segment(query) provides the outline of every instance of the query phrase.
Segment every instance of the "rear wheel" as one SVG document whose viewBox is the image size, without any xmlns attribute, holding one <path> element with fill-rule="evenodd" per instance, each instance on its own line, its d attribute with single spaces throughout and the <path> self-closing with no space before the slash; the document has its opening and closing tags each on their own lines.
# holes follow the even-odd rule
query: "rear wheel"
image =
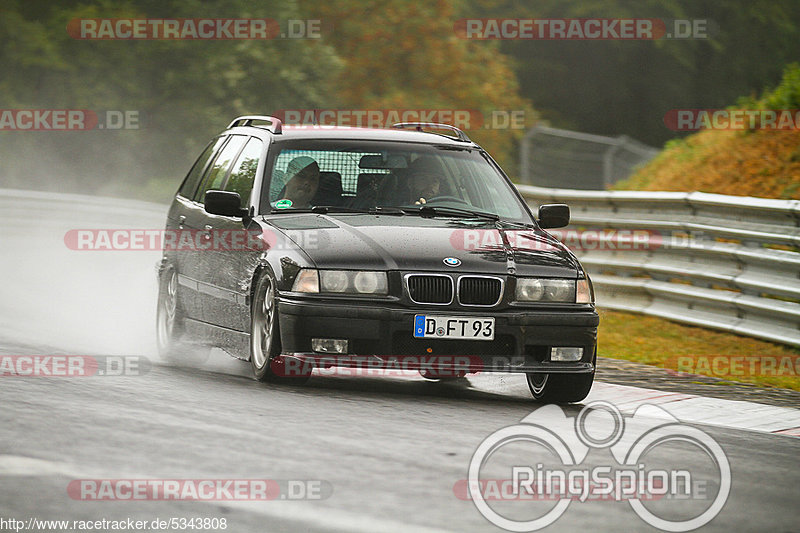
<svg viewBox="0 0 800 533">
<path fill-rule="evenodd" d="M 582 401 L 587 397 L 593 384 L 595 370 L 590 373 L 568 374 L 526 373 L 529 388 L 535 400 L 547 403 L 569 403 Z M 593 365 L 596 365 L 596 351 L 593 360 Z"/>
<path fill-rule="evenodd" d="M 206 361 L 210 352 L 210 348 L 197 344 L 182 343 L 181 338 L 183 334 L 183 314 L 178 304 L 178 290 L 177 273 L 172 266 L 166 268 L 160 277 L 156 320 L 156 341 L 159 354 L 162 358 L 173 362 L 184 363 L 201 363 Z"/>
<path fill-rule="evenodd" d="M 308 380 L 311 373 L 310 368 L 300 367 L 296 365 L 287 365 L 286 359 L 281 356 L 281 350 L 280 331 L 278 325 L 278 316 L 275 298 L 275 280 L 268 274 L 263 274 L 257 283 L 251 309 L 250 360 L 256 379 L 263 382 L 287 381 L 292 383 L 301 384 Z"/>
</svg>

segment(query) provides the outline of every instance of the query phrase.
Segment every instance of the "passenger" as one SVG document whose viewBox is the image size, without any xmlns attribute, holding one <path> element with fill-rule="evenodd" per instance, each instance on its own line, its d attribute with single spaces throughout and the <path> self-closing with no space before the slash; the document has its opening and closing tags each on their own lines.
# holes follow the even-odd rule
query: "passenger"
<svg viewBox="0 0 800 533">
<path fill-rule="evenodd" d="M 306 156 L 299 156 L 290 161 L 287 167 L 286 174 L 289 178 L 284 187 L 284 190 L 280 200 L 290 200 L 292 208 L 306 208 L 311 207 L 311 201 L 314 197 L 319 186 L 320 170 L 318 163 L 310 157 Z"/>
</svg>

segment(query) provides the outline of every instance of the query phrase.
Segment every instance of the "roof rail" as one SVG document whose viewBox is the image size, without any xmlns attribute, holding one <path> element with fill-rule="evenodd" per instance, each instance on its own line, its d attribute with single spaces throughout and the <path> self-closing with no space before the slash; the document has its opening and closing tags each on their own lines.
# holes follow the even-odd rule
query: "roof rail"
<svg viewBox="0 0 800 533">
<path fill-rule="evenodd" d="M 449 130 L 456 134 L 457 140 L 465 142 L 472 142 L 470 138 L 460 129 L 452 125 L 440 123 L 422 122 L 405 122 L 403 123 L 396 123 L 392 125 L 392 128 L 402 129 L 413 128 L 420 132 L 424 131 L 423 128 L 438 129 L 442 129 Z"/>
<path fill-rule="evenodd" d="M 267 129 L 275 134 L 282 134 L 282 123 L 280 119 L 270 116 L 249 115 L 247 116 L 241 116 L 236 118 L 229 124 L 228 129 L 239 126 L 251 126 L 253 121 L 257 120 L 260 121 L 267 121 L 271 123 Z"/>
</svg>

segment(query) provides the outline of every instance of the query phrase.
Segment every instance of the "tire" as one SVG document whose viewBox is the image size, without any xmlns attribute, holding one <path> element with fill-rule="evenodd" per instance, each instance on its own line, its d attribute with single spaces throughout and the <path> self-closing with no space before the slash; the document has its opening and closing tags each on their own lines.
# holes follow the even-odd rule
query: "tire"
<svg viewBox="0 0 800 533">
<path fill-rule="evenodd" d="M 308 380 L 311 374 L 311 369 L 304 368 L 296 375 L 288 376 L 285 360 L 281 356 L 281 346 L 277 307 L 275 299 L 275 280 L 270 274 L 266 273 L 258 279 L 251 307 L 250 350 L 250 361 L 256 379 L 262 382 L 286 382 L 296 384 L 303 384 Z"/>
<path fill-rule="evenodd" d="M 562 374 L 530 373 L 526 374 L 529 388 L 535 400 L 545 403 L 565 403 L 580 402 L 588 396 L 594 381 L 595 370 L 590 373 L 572 374 Z M 596 351 L 593 360 L 593 365 L 596 365 Z"/>
<path fill-rule="evenodd" d="M 178 291 L 177 274 L 173 266 L 168 266 L 160 276 L 156 320 L 156 341 L 158 352 L 161 358 L 176 363 L 197 363 L 201 364 L 207 360 L 211 348 L 197 344 L 190 344 L 182 342 L 183 330 L 183 313 L 178 304 Z"/>
</svg>

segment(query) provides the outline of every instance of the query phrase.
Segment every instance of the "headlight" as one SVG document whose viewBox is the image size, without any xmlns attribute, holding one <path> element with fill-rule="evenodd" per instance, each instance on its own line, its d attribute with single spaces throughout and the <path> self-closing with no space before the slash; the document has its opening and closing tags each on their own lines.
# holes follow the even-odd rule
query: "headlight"
<svg viewBox="0 0 800 533">
<path fill-rule="evenodd" d="M 518 278 L 516 289 L 516 300 L 524 302 L 538 301 L 541 302 L 559 302 L 574 303 L 576 300 L 576 284 L 574 280 L 556 279 Z"/>
<path fill-rule="evenodd" d="M 527 279 L 517 279 L 516 296 L 516 300 L 521 301 L 537 301 L 541 300 L 544 293 L 544 286 L 541 280 L 529 278 Z"/>
<path fill-rule="evenodd" d="M 321 280 L 320 288 L 322 292 L 328 292 L 341 293 L 346 291 L 349 286 L 347 273 L 343 271 L 328 270 L 320 271 L 320 282 Z"/>
<path fill-rule="evenodd" d="M 388 294 L 388 289 L 387 278 L 385 272 L 369 272 L 365 271 L 356 273 L 353 280 L 353 285 L 357 292 L 364 294 Z"/>
<path fill-rule="evenodd" d="M 300 292 L 331 293 L 338 294 L 365 294 L 384 295 L 388 294 L 388 284 L 386 272 L 364 271 L 324 270 L 302 269 L 295 281 L 293 290 Z M 315 290 L 302 290 L 307 287 Z M 313 276 L 313 282 L 309 279 Z"/>
</svg>

